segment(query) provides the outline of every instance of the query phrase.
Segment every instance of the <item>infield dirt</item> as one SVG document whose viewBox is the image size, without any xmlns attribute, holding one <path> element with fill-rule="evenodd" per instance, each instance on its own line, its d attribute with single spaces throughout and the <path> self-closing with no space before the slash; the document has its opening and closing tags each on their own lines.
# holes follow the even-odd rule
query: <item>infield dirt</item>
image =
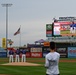
<svg viewBox="0 0 76 75">
<path fill-rule="evenodd" d="M 17 66 L 41 66 L 41 64 L 38 64 L 26 62 L 14 62 L 10 63 L 3 64 L 1 65 L 6 65 Z"/>
</svg>

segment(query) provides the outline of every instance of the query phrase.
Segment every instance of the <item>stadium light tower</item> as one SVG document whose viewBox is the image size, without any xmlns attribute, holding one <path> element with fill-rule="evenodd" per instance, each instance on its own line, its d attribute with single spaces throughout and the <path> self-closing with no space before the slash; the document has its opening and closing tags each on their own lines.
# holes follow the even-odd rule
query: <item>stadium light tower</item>
<svg viewBox="0 0 76 75">
<path fill-rule="evenodd" d="M 2 4 L 1 3 L 2 7 L 6 7 L 6 50 L 8 46 L 7 39 L 8 41 L 8 7 L 11 7 L 13 5 L 11 4 Z"/>
</svg>

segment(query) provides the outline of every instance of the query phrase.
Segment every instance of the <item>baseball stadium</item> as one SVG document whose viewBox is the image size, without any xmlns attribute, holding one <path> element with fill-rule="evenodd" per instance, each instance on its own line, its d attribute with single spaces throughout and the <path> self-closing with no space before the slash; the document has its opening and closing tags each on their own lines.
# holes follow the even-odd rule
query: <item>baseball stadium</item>
<svg viewBox="0 0 76 75">
<path fill-rule="evenodd" d="M 21 62 L 21 60 L 22 54 L 19 55 L 20 60 L 19 62 L 15 62 L 16 54 L 14 54 L 13 58 L 14 56 L 13 62 L 9 62 L 9 52 L 11 48 L 12 48 L 12 51 L 15 52 L 17 48 L 13 47 L 9 48 L 8 48 L 5 50 L 4 48 L 0 48 L 0 75 L 46 75 L 46 69 L 44 65 L 45 63 L 45 57 L 48 52 L 49 54 L 50 49 L 49 48 L 49 42 L 51 41 L 55 41 L 56 43 L 56 51 L 61 54 L 60 55 L 59 65 L 60 75 L 76 75 L 76 36 L 75 31 L 72 33 L 70 33 L 70 24 L 72 24 L 72 22 L 68 20 L 74 19 L 72 20 L 75 20 L 75 17 L 60 17 L 59 20 L 56 20 L 56 18 L 52 24 L 46 24 L 46 35 L 47 39 L 45 40 L 42 39 L 35 41 L 35 44 L 27 44 L 27 47 L 19 47 L 18 49 L 20 50 L 25 49 L 26 51 L 26 60 L 25 62 Z M 6 40 L 7 39 L 3 38 L 3 47 L 5 47 L 5 44 Z M 11 45 L 11 42 L 8 43 Z M 76 22 L 73 23 L 76 24 Z"/>
</svg>

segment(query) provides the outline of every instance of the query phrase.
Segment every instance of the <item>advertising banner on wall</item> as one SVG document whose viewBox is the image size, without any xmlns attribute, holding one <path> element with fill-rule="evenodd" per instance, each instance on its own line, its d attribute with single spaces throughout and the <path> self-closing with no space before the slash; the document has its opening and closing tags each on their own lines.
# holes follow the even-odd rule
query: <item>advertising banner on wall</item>
<svg viewBox="0 0 76 75">
<path fill-rule="evenodd" d="M 26 57 L 31 57 L 31 53 L 30 52 L 26 52 Z"/>
<path fill-rule="evenodd" d="M 50 46 L 50 42 L 44 42 L 44 47 L 48 47 L 47 46 L 49 47 Z"/>
<path fill-rule="evenodd" d="M 57 48 L 56 50 L 59 54 L 60 52 L 60 57 L 67 57 L 67 48 L 63 47 L 64 48 Z"/>
<path fill-rule="evenodd" d="M 47 53 L 48 55 L 48 52 L 43 52 L 42 56 L 43 54 L 43 59 L 46 55 Z"/>
<path fill-rule="evenodd" d="M 5 49 L 4 48 L 0 47 L 0 57 L 7 57 L 7 53 Z"/>
<path fill-rule="evenodd" d="M 2 38 L 2 48 L 6 48 L 6 38 Z"/>
<path fill-rule="evenodd" d="M 33 47 L 32 49 L 31 47 L 31 52 L 42 52 L 42 48 L 39 47 L 35 48 L 37 47 Z"/>
<path fill-rule="evenodd" d="M 42 52 L 31 52 L 31 57 L 36 58 L 42 58 Z"/>
<path fill-rule="evenodd" d="M 42 50 L 44 52 L 50 52 L 50 48 L 48 47 L 43 47 Z"/>
<path fill-rule="evenodd" d="M 41 58 L 42 56 L 42 48 L 40 47 L 34 47 L 30 48 L 30 56 L 34 58 Z"/>
<path fill-rule="evenodd" d="M 0 57 L 7 57 L 7 52 L 0 52 Z"/>
<path fill-rule="evenodd" d="M 50 51 L 50 48 L 45 46 L 42 48 L 42 56 L 45 57 L 47 53 L 51 52 Z"/>
<path fill-rule="evenodd" d="M 76 58 L 76 47 L 68 47 L 68 57 L 71 57 Z"/>
</svg>

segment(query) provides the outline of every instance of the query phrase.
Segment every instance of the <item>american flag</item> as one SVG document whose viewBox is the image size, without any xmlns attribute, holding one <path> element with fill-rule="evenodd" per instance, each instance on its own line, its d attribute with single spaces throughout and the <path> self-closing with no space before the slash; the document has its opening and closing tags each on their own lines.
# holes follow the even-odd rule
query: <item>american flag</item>
<svg viewBox="0 0 76 75">
<path fill-rule="evenodd" d="M 20 33 L 20 27 L 14 34 L 14 36 Z"/>
</svg>

